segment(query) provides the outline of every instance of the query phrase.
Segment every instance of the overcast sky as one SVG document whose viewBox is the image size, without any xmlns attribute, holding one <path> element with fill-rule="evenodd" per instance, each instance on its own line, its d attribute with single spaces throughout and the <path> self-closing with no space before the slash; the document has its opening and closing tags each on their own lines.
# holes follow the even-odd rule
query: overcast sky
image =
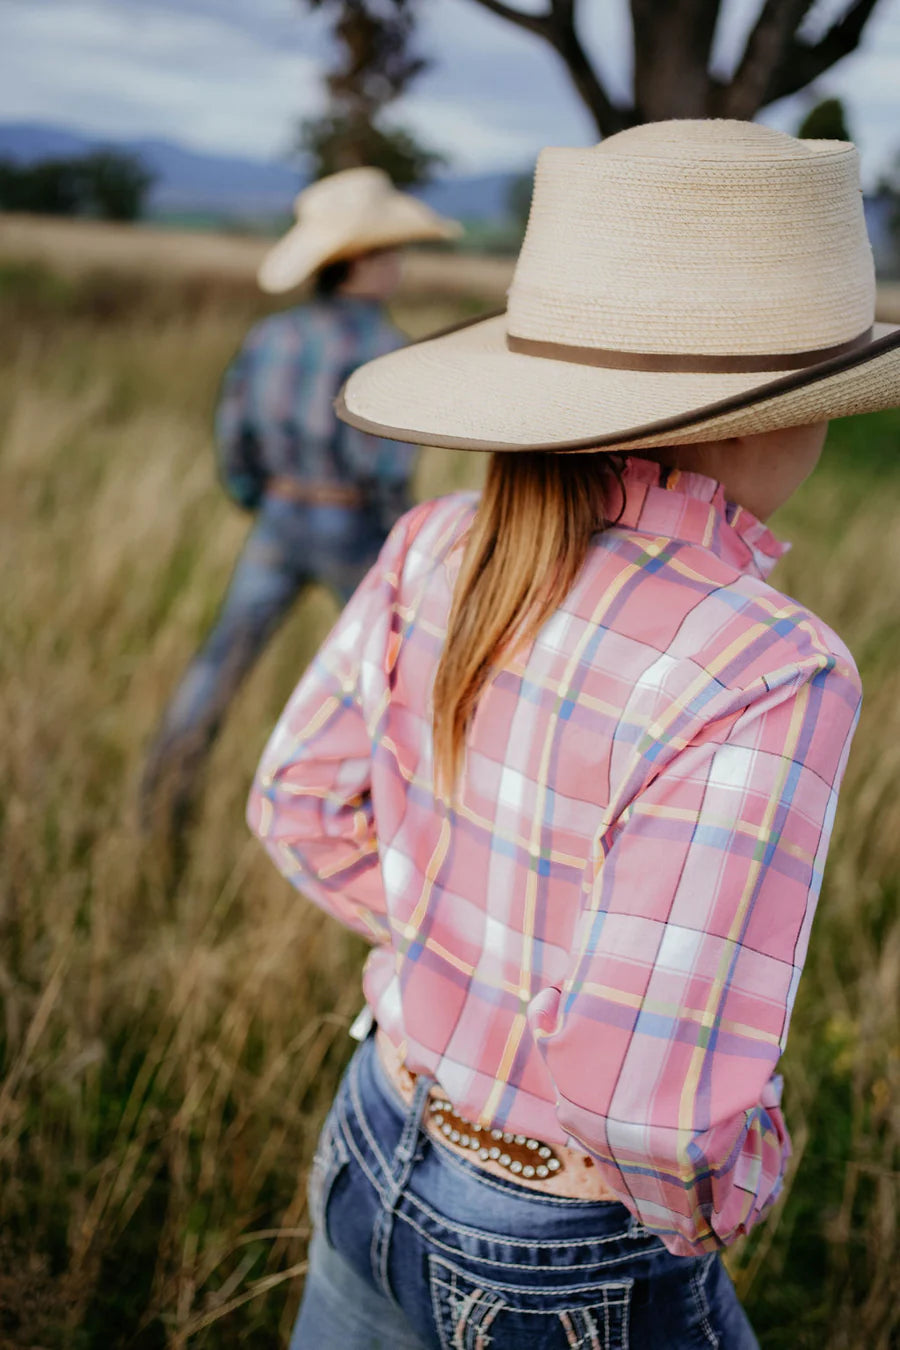
<svg viewBox="0 0 900 1350">
<path fill-rule="evenodd" d="M 311 17 L 299 0 L 0 0 L 0 121 L 39 120 L 114 138 L 165 137 L 204 150 L 266 158 L 283 156 L 298 118 L 322 108 L 321 74 L 328 58 L 327 36 L 319 19 Z M 435 63 L 394 114 L 426 141 L 449 154 L 453 169 L 464 172 L 526 166 L 544 144 L 585 144 L 596 138 L 556 56 L 542 42 L 480 9 L 472 0 L 420 0 L 423 19 L 418 42 Z M 859 51 L 824 76 L 815 94 L 842 96 L 863 155 L 864 177 L 870 184 L 900 149 L 900 0 L 880 0 Z M 628 0 L 581 0 L 583 36 L 615 95 L 627 97 L 629 78 Z M 763 0 L 725 0 L 714 58 L 724 69 L 733 63 Z M 800 97 L 776 107 L 764 119 L 793 131 L 806 105 Z M 814 25 L 847 8 L 848 0 L 818 0 L 810 17 Z M 518 0 L 520 7 L 540 8 L 539 0 Z"/>
</svg>

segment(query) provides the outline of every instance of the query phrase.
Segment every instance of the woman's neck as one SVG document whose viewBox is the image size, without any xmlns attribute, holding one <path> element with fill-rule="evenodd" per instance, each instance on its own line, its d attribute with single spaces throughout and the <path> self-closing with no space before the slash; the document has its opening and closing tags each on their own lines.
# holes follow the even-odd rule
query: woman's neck
<svg viewBox="0 0 900 1350">
<path fill-rule="evenodd" d="M 720 482 L 728 499 L 752 512 L 758 519 L 765 521 L 792 495 L 813 470 L 820 456 L 828 423 L 819 423 L 810 426 L 779 429 L 758 434 L 635 452 L 641 457 L 688 472 L 703 474 Z"/>
</svg>

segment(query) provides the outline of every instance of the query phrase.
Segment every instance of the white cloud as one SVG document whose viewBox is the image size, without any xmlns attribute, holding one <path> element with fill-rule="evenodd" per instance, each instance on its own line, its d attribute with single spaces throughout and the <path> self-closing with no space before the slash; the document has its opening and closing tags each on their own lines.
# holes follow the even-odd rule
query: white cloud
<svg viewBox="0 0 900 1350">
<path fill-rule="evenodd" d="M 5 52 L 5 75 L 0 96 L 0 117 L 65 123 L 94 133 L 119 137 L 151 135 L 170 137 L 198 149 L 266 157 L 284 151 L 293 121 L 321 104 L 318 64 L 296 49 L 275 49 L 232 24 L 206 14 L 185 12 L 177 16 L 165 6 L 145 4 L 124 7 L 102 0 L 45 0 L 17 7 L 16 21 L 8 30 Z"/>
<path fill-rule="evenodd" d="M 164 136 L 203 150 L 268 157 L 284 152 L 297 119 L 322 107 L 321 75 L 328 46 L 326 22 L 310 15 L 301 0 L 4 0 L 4 78 L 0 88 L 0 120 L 42 120 L 114 137 Z M 435 63 L 394 114 L 435 146 L 448 152 L 459 170 L 475 171 L 528 163 L 543 144 L 585 144 L 595 139 L 591 119 L 573 90 L 561 61 L 537 38 L 488 13 L 470 0 L 422 0 L 419 46 Z M 861 49 L 824 75 L 813 94 L 842 96 L 862 151 L 865 177 L 870 184 L 900 146 L 896 91 L 900 85 L 900 0 L 880 0 L 865 32 Z M 627 99 L 630 80 L 630 22 L 627 0 L 583 0 L 580 33 L 617 99 Z M 725 0 L 715 46 L 716 58 L 723 70 L 734 64 L 763 0 Z M 773 108 L 765 119 L 793 131 L 811 95 L 805 94 Z M 840 15 L 850 0 L 817 0 L 810 14 L 813 28 Z M 522 8 L 540 8 L 545 0 L 517 0 Z"/>
<path fill-rule="evenodd" d="M 413 127 L 425 144 L 440 151 L 449 151 L 454 171 L 475 173 L 497 169 L 505 170 L 530 166 L 541 146 L 547 143 L 547 137 L 533 134 L 526 129 L 511 129 L 492 119 L 483 107 L 446 99 L 435 99 L 423 94 L 408 97 L 398 104 L 393 120 L 405 126 Z"/>
</svg>

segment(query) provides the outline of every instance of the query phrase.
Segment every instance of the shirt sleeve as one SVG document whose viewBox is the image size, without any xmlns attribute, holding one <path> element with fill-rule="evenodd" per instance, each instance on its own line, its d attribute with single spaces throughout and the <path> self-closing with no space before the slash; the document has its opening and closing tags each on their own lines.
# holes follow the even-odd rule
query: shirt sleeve
<svg viewBox="0 0 900 1350">
<path fill-rule="evenodd" d="M 397 591 L 405 554 L 424 509 L 420 507 L 400 521 L 387 540 L 376 563 L 344 609 L 342 616 L 292 695 L 263 754 L 248 802 L 248 824 L 268 851 L 277 868 L 304 894 L 355 932 L 376 944 L 390 940 L 371 794 L 372 752 L 387 701 L 395 641 Z"/>
<path fill-rule="evenodd" d="M 713 717 L 636 796 L 597 843 L 567 977 L 531 1002 L 528 1021 L 557 1090 L 557 1116 L 575 1144 L 592 1154 L 614 1194 L 677 1255 L 694 1255 L 727 1245 L 755 1224 L 779 1194 L 790 1144 L 780 1107 L 781 1080 L 773 1071 L 786 1042 L 788 1023 L 805 956 L 842 777 L 860 703 L 858 675 L 843 659 L 825 655 L 766 679 L 750 690 L 722 695 Z"/>
<path fill-rule="evenodd" d="M 253 331 L 229 366 L 223 379 L 214 421 L 217 461 L 222 482 L 229 496 L 244 509 L 255 510 L 263 494 L 266 477 L 257 436 L 252 424 L 252 382 L 256 360 L 257 334 Z"/>
</svg>

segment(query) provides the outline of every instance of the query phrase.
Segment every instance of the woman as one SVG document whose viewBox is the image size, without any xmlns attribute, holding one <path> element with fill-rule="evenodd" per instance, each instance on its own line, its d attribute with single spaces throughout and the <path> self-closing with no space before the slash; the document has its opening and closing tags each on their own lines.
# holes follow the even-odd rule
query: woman
<svg viewBox="0 0 900 1350">
<path fill-rule="evenodd" d="M 214 423 L 222 482 L 235 503 L 258 516 L 237 564 L 216 623 L 179 684 L 150 749 L 142 787 L 143 814 L 149 827 L 156 807 L 165 807 L 165 825 L 183 825 L 199 774 L 232 697 L 301 591 L 313 581 L 328 586 L 344 604 L 375 560 L 390 528 L 411 503 L 409 485 L 416 455 L 413 446 L 380 439 L 341 424 L 333 413 L 334 394 L 358 364 L 403 345 L 403 340 L 382 309 L 400 279 L 400 246 L 414 241 L 453 238 L 459 227 L 392 186 L 386 174 L 371 167 L 339 172 L 306 188 L 295 201 L 296 223 L 262 260 L 258 280 L 264 292 L 285 294 L 312 280 L 312 300 L 272 314 L 253 327 L 226 374 Z"/>
<path fill-rule="evenodd" d="M 311 1175 L 311 1263 L 295 1347 L 583 1347 L 648 1350 L 757 1345 L 718 1253 L 765 1216 L 779 1192 L 789 1151 L 778 1073 L 860 694 L 855 664 L 836 634 L 764 579 L 784 550 L 763 523 L 815 467 L 829 417 L 894 405 L 900 389 L 900 330 L 873 325 L 874 286 L 852 145 L 804 141 L 746 123 L 681 121 L 634 128 L 587 150 L 545 150 L 507 312 L 375 361 L 345 386 L 341 415 L 366 430 L 493 452 L 484 493 L 425 503 L 404 517 L 291 700 L 263 756 L 248 815 L 280 869 L 311 898 L 372 942 L 363 988 L 376 1029 L 357 1050 L 324 1128 Z"/>
</svg>

